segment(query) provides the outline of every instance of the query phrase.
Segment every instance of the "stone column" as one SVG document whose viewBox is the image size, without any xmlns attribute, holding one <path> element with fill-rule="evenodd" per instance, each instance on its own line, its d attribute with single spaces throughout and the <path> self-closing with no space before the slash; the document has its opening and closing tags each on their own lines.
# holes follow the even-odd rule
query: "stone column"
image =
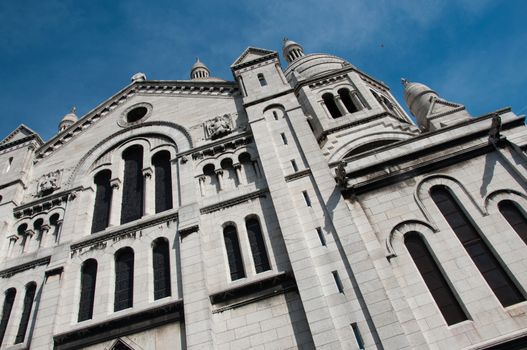
<svg viewBox="0 0 527 350">
<path fill-rule="evenodd" d="M 260 178 L 261 176 L 261 174 L 258 162 L 259 161 L 256 160 L 252 161 L 253 169 L 254 169 L 256 178 Z"/>
<path fill-rule="evenodd" d="M 22 242 L 23 243 L 21 247 L 21 253 L 28 252 L 30 251 L 31 244 L 32 238 L 33 240 L 34 231 L 30 229 L 29 229 L 24 232 L 25 238 Z"/>
<path fill-rule="evenodd" d="M 215 170 L 215 171 L 217 178 L 217 180 L 219 184 L 219 189 L 220 191 L 224 189 L 223 176 L 223 169 L 219 169 Z"/>
<path fill-rule="evenodd" d="M 51 226 L 47 224 L 43 224 L 40 228 L 41 234 L 40 247 L 47 247 L 52 245 L 50 243 L 54 242 L 52 241 L 50 241 L 49 233 L 50 227 Z"/>
<path fill-rule="evenodd" d="M 199 175 L 197 178 L 198 180 L 200 191 L 201 196 L 203 197 L 206 195 L 206 191 L 205 184 L 206 176 L 204 175 Z"/>
<path fill-rule="evenodd" d="M 238 182 L 239 185 L 244 185 L 247 183 L 245 178 L 243 178 L 241 167 L 242 169 L 242 167 L 240 163 L 235 163 L 237 164 L 233 164 Z"/>
<path fill-rule="evenodd" d="M 59 219 L 56 223 L 55 229 L 53 233 L 54 235 L 52 243 L 58 243 L 60 239 L 62 225 L 63 223 L 63 219 Z"/>
<path fill-rule="evenodd" d="M 347 109 L 342 101 L 340 96 L 338 95 L 334 97 L 336 104 L 342 115 L 350 114 L 349 113 Z"/>
<path fill-rule="evenodd" d="M 28 235 L 29 234 L 31 238 L 28 238 L 26 242 L 27 252 L 32 252 L 37 251 L 40 245 L 38 238 L 39 238 L 39 231 L 35 231 L 31 229 L 26 231 L 26 235 Z"/>
<path fill-rule="evenodd" d="M 110 212 L 109 217 L 109 227 L 116 226 L 120 224 L 120 220 L 121 208 L 122 198 L 121 181 L 119 178 L 115 178 L 109 181 L 112 189 L 111 202 Z"/>
<path fill-rule="evenodd" d="M 14 252 L 14 248 L 16 245 L 17 240 L 18 242 L 19 236 L 15 234 L 11 234 L 13 235 L 8 236 L 9 242 L 7 254 L 8 257 L 12 256 L 13 250 Z"/>
<path fill-rule="evenodd" d="M 357 91 L 353 91 L 351 94 L 351 97 L 353 101 L 359 110 L 366 108 L 364 104 L 359 96 Z"/>
<path fill-rule="evenodd" d="M 144 181 L 144 191 L 143 202 L 144 200 L 143 207 L 143 216 L 155 214 L 155 185 L 153 171 L 151 167 L 149 167 L 142 170 Z"/>
<path fill-rule="evenodd" d="M 333 119 L 333 117 L 329 110 L 324 102 L 320 102 L 321 106 L 325 112 L 329 119 Z"/>
</svg>

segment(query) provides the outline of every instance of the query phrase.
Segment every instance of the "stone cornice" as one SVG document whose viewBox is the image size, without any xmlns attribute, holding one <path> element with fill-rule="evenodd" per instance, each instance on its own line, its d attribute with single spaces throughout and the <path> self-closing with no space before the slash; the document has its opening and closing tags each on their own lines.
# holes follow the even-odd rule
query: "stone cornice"
<svg viewBox="0 0 527 350">
<path fill-rule="evenodd" d="M 48 156 L 63 145 L 69 142 L 112 111 L 131 97 L 140 94 L 150 94 L 169 95 L 173 94 L 204 95 L 219 96 L 217 95 L 233 96 L 238 90 L 236 82 L 210 81 L 142 81 L 130 84 L 114 95 L 97 106 L 65 130 L 59 133 L 37 150 L 35 157 L 35 163 Z"/>
<path fill-rule="evenodd" d="M 266 197 L 268 190 L 267 188 L 259 190 L 247 194 L 230 199 L 216 203 L 212 205 L 206 206 L 201 208 L 200 211 L 201 214 L 207 214 L 243 203 L 259 197 Z"/>
<path fill-rule="evenodd" d="M 222 152 L 227 149 L 236 149 L 240 147 L 252 143 L 252 133 L 249 131 L 247 131 L 242 133 L 221 139 L 214 142 L 209 143 L 177 154 L 176 159 L 177 159 L 191 155 L 193 159 L 201 159 L 207 155 L 213 155 L 219 152 Z"/>
<path fill-rule="evenodd" d="M 306 170 L 299 171 L 289 175 L 285 176 L 285 181 L 288 182 L 294 181 L 294 180 L 308 176 L 311 174 L 311 170 L 309 169 L 304 169 Z"/>
<path fill-rule="evenodd" d="M 177 300 L 165 304 L 135 312 L 129 313 L 125 315 L 96 323 L 92 322 L 83 327 L 77 327 L 73 330 L 63 333 L 58 334 L 53 337 L 54 345 L 54 349 L 58 350 L 75 349 L 85 348 L 85 347 L 121 337 L 161 326 L 170 323 L 184 320 L 183 305 L 183 300 Z"/>
<path fill-rule="evenodd" d="M 137 234 L 142 235 L 141 230 L 162 223 L 170 221 L 178 221 L 178 212 L 170 211 L 166 214 L 157 214 L 151 217 L 141 219 L 136 223 L 132 223 L 113 228 L 108 228 L 106 232 L 95 233 L 93 238 L 88 238 L 76 243 L 71 244 L 70 248 L 71 256 L 84 252 L 84 248 L 88 248 L 88 250 L 101 249 L 105 248 L 107 244 L 106 242 L 110 240 L 117 241 L 128 238 L 136 238 Z"/>
<path fill-rule="evenodd" d="M 27 203 L 21 205 L 14 208 L 13 211 L 15 217 L 19 218 L 25 215 L 31 215 L 36 212 L 39 212 L 43 210 L 47 210 L 60 205 L 65 202 L 67 202 L 74 193 L 78 191 L 82 190 L 82 187 L 76 187 L 76 188 L 63 191 L 49 195 Z"/>
<path fill-rule="evenodd" d="M 325 130 L 318 136 L 317 141 L 320 145 L 327 137 L 329 135 L 339 131 L 353 127 L 358 125 L 365 124 L 371 122 L 375 120 L 381 119 L 387 116 L 392 117 L 405 124 L 412 125 L 407 121 L 400 118 L 394 114 L 386 111 L 381 113 L 364 118 L 359 120 L 344 124 Z"/>
<path fill-rule="evenodd" d="M 234 71 L 254 64 L 268 59 L 272 57 L 278 59 L 278 52 L 260 48 L 248 47 L 236 60 L 231 66 L 231 70 Z M 243 60 L 250 53 L 257 53 L 263 55 L 246 62 L 242 62 Z"/>
<path fill-rule="evenodd" d="M 276 274 L 266 278 L 246 283 L 242 285 L 227 289 L 211 294 L 209 298 L 212 305 L 220 306 L 213 310 L 212 313 L 220 313 L 224 311 L 245 305 L 291 291 L 297 290 L 296 282 L 292 272 L 283 272 L 285 273 Z"/>
<path fill-rule="evenodd" d="M 16 274 L 39 266 L 48 265 L 51 259 L 51 255 L 46 257 L 34 260 L 18 265 L 5 269 L 0 271 L 0 277 L 3 278 L 8 278 Z"/>
<path fill-rule="evenodd" d="M 323 84 L 327 79 L 331 79 L 334 77 L 338 77 L 343 75 L 349 72 L 353 71 L 359 74 L 363 80 L 369 79 L 372 82 L 376 83 L 386 91 L 390 91 L 389 87 L 382 82 L 374 78 L 353 66 L 352 65 L 348 65 L 343 68 L 331 71 L 323 75 L 319 75 L 314 77 L 299 81 L 294 87 L 295 93 L 297 93 L 302 87 L 306 86 L 311 86 L 315 87 L 319 84 Z"/>
</svg>

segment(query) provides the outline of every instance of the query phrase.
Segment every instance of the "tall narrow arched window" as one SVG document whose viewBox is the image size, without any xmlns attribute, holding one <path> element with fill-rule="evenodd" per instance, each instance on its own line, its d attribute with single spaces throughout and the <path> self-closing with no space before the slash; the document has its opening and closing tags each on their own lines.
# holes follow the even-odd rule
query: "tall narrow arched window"
<svg viewBox="0 0 527 350">
<path fill-rule="evenodd" d="M 0 322 L 0 345 L 2 344 L 8 324 L 11 313 L 13 306 L 16 294 L 16 288 L 10 288 L 5 292 L 5 296 L 2 310 L 2 314 Z"/>
<path fill-rule="evenodd" d="M 231 225 L 225 227 L 223 232 L 230 273 L 231 279 L 232 281 L 245 277 L 245 274 L 242 257 L 240 249 L 238 237 L 236 228 Z"/>
<path fill-rule="evenodd" d="M 334 96 L 330 93 L 325 93 L 322 97 L 325 105 L 331 115 L 332 118 L 338 118 L 342 116 L 342 115 L 335 101 Z"/>
<path fill-rule="evenodd" d="M 83 264 L 81 270 L 81 289 L 79 307 L 78 320 L 79 322 L 91 319 L 93 315 L 93 310 L 94 304 L 97 270 L 98 265 L 96 259 L 87 259 Z"/>
<path fill-rule="evenodd" d="M 31 282 L 26 285 L 26 288 L 22 313 L 19 326 L 15 340 L 15 344 L 24 342 L 25 337 L 29 322 L 33 304 L 36 291 L 36 282 Z"/>
<path fill-rule="evenodd" d="M 96 186 L 95 203 L 92 224 L 92 233 L 101 231 L 107 228 L 109 224 L 109 220 L 112 196 L 112 189 L 110 184 L 111 176 L 110 170 L 103 170 L 95 175 L 94 180 Z"/>
<path fill-rule="evenodd" d="M 133 295 L 134 273 L 134 253 L 132 249 L 127 247 L 118 250 L 115 254 L 115 288 L 114 311 L 122 310 L 133 306 Z"/>
<path fill-rule="evenodd" d="M 411 232 L 405 235 L 404 241 L 405 245 L 430 292 L 448 325 L 458 323 L 467 319 L 467 317 L 449 286 L 447 281 L 441 272 L 429 251 L 424 241 L 417 232 Z"/>
<path fill-rule="evenodd" d="M 137 144 L 128 148 L 123 152 L 124 168 L 123 193 L 121 212 L 121 224 L 126 223 L 141 218 L 143 214 L 143 193 L 144 181 L 142 173 L 143 163 L 143 148 Z"/>
<path fill-rule="evenodd" d="M 169 246 L 168 241 L 164 238 L 157 238 L 153 244 L 153 265 L 154 287 L 154 300 L 160 299 L 171 295 L 170 276 L 170 267 Z"/>
<path fill-rule="evenodd" d="M 270 270 L 270 266 L 261 229 L 259 222 L 256 218 L 250 218 L 246 220 L 246 227 L 247 231 L 254 263 L 256 274 L 264 271 Z"/>
<path fill-rule="evenodd" d="M 155 171 L 155 209 L 156 213 L 162 212 L 169 209 L 172 209 L 173 205 L 172 192 L 171 168 L 170 159 L 170 153 L 167 151 L 160 151 L 153 156 L 152 161 Z"/>
<path fill-rule="evenodd" d="M 358 111 L 359 110 L 356 106 L 352 99 L 350 92 L 348 89 L 343 88 L 338 90 L 338 93 L 344 105 L 350 114 Z"/>
<path fill-rule="evenodd" d="M 258 73 L 257 77 L 259 81 L 259 82 L 262 87 L 267 85 L 266 79 L 265 78 L 263 74 L 262 73 Z"/>
<path fill-rule="evenodd" d="M 501 213 L 516 232 L 521 239 L 527 244 L 527 219 L 523 211 L 519 208 L 518 204 L 510 200 L 503 200 L 498 203 L 498 208 Z"/>
<path fill-rule="evenodd" d="M 446 187 L 441 185 L 435 185 L 430 191 L 431 197 L 447 221 L 480 272 L 500 302 L 505 307 L 518 303 L 525 300 L 523 295 L 490 249 L 485 241 Z"/>
</svg>

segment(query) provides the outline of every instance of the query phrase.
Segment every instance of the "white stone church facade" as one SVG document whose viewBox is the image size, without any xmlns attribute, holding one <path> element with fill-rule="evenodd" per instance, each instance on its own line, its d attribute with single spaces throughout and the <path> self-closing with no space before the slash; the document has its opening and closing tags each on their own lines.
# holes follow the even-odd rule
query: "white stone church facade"
<svg viewBox="0 0 527 350">
<path fill-rule="evenodd" d="M 0 340 L 2 349 L 339 349 L 523 349 L 527 340 L 527 133 L 523 118 L 504 108 L 476 118 L 470 115 L 463 105 L 445 100 L 425 85 L 402 80 L 406 102 L 418 122 L 414 123 L 391 94 L 388 86 L 340 58 L 327 54 L 305 54 L 301 45 L 287 39 L 282 50 L 288 67 L 282 70 L 277 52 L 250 47 L 232 64 L 233 82 L 210 77 L 207 67 L 198 60 L 192 68 L 190 80 L 148 80 L 142 72 L 133 76 L 130 84 L 79 119 L 74 110 L 60 121 L 59 132 L 46 143 L 27 126 L 21 125 L 0 142 Z"/>
</svg>

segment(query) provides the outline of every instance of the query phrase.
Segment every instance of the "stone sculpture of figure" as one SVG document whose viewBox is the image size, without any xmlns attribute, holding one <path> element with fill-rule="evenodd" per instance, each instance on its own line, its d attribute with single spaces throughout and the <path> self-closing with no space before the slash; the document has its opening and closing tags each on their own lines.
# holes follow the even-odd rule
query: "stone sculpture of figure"
<svg viewBox="0 0 527 350">
<path fill-rule="evenodd" d="M 229 133 L 232 131 L 230 123 L 229 115 L 220 115 L 209 121 L 207 128 L 208 133 L 211 138 L 217 138 Z"/>
<path fill-rule="evenodd" d="M 50 194 L 55 190 L 58 188 L 58 184 L 60 172 L 59 171 L 55 171 L 47 174 L 43 176 L 39 184 L 38 189 L 40 195 L 42 196 Z"/>
</svg>

